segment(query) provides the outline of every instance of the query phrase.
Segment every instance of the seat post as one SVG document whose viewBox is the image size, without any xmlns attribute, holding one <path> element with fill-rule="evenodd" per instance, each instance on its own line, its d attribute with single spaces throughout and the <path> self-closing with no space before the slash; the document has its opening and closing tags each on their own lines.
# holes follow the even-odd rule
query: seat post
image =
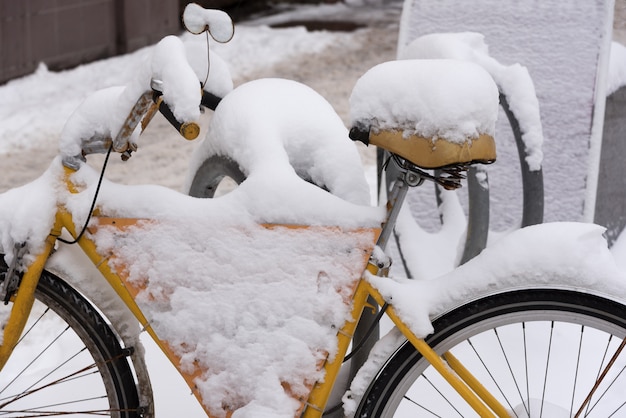
<svg viewBox="0 0 626 418">
<path fill-rule="evenodd" d="M 393 158 L 387 165 L 385 171 L 386 174 L 398 175 L 388 195 L 387 208 L 387 216 L 383 226 L 381 234 L 377 242 L 377 246 L 384 250 L 389 240 L 399 213 L 410 186 L 416 186 L 422 183 L 423 179 L 416 173 L 410 171 L 398 166 Z M 362 342 L 361 349 L 352 357 L 350 365 L 349 378 L 348 382 L 352 380 L 358 371 L 367 359 L 371 350 L 380 337 L 379 325 L 375 321 L 377 310 L 365 309 L 362 314 L 354 334 L 353 340 L 356 344 Z M 376 303 L 370 296 L 367 302 L 376 307 Z M 327 415 L 332 418 L 343 416 L 341 413 L 337 415 Z M 363 341 L 364 337 L 368 339 Z"/>
<path fill-rule="evenodd" d="M 407 194 L 409 187 L 420 185 L 424 180 L 418 173 L 399 167 L 396 161 L 392 158 L 389 163 L 386 172 L 387 174 L 392 172 L 398 175 L 393 183 L 392 187 L 388 194 L 387 205 L 387 216 L 380 236 L 376 245 L 384 250 L 388 243 L 403 203 Z"/>
</svg>

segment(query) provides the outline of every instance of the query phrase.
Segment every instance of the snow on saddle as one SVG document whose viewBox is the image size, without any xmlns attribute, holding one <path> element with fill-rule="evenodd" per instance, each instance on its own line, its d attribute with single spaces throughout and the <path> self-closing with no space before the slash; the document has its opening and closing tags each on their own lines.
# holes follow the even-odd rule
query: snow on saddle
<svg viewBox="0 0 626 418">
<path fill-rule="evenodd" d="M 496 157 L 494 135 L 499 103 L 497 86 L 489 74 L 477 64 L 455 60 L 441 59 L 437 60 L 408 60 L 392 61 L 377 65 L 364 74 L 356 83 L 350 99 L 352 126 L 350 137 L 365 143 L 375 145 L 403 158 L 422 169 L 436 169 L 476 163 L 492 163 Z"/>
</svg>

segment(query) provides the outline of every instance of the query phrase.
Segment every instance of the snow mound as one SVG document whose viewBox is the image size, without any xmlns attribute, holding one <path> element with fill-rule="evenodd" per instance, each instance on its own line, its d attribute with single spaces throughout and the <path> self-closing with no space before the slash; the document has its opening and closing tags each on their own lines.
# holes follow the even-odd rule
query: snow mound
<svg viewBox="0 0 626 418">
<path fill-rule="evenodd" d="M 479 66 L 468 62 L 448 59 L 444 60 L 413 60 L 393 61 L 377 65 L 364 74 L 357 82 L 350 98 L 351 119 L 353 126 L 369 127 L 375 130 L 402 130 L 407 135 L 415 134 L 427 138 L 443 138 L 454 143 L 463 143 L 482 134 L 494 136 L 496 119 L 498 114 L 498 90 L 489 74 Z"/>
<path fill-rule="evenodd" d="M 454 59 L 472 62 L 481 66 L 492 76 L 498 87 L 506 97 L 511 110 L 515 115 L 520 125 L 526 153 L 526 160 L 531 170 L 540 170 L 543 157 L 543 132 L 538 101 L 534 85 L 527 68 L 519 64 L 505 66 L 489 55 L 488 47 L 482 34 L 473 32 L 461 32 L 459 33 L 435 33 L 422 36 L 416 39 L 401 49 L 399 55 L 399 59 Z"/>
</svg>

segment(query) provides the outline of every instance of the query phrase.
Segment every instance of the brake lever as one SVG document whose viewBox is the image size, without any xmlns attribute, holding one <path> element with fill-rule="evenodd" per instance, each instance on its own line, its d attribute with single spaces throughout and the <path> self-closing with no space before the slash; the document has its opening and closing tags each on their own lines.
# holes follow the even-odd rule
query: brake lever
<svg viewBox="0 0 626 418">
<path fill-rule="evenodd" d="M 21 279 L 19 267 L 24 256 L 28 251 L 26 242 L 16 243 L 15 242 L 13 250 L 13 258 L 4 275 L 4 279 L 0 288 L 0 299 L 4 302 L 4 306 L 8 304 L 13 294 L 17 291 Z"/>
</svg>

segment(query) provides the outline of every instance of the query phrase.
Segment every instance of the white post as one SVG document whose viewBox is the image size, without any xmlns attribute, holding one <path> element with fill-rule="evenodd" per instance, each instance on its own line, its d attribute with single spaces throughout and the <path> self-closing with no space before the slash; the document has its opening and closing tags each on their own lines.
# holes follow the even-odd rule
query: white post
<svg viewBox="0 0 626 418">
<path fill-rule="evenodd" d="M 601 152 L 604 119 L 605 113 L 608 72 L 612 38 L 613 25 L 608 23 L 612 23 L 614 19 L 614 0 L 607 0 L 607 6 L 605 10 L 607 14 L 606 19 L 607 24 L 602 28 L 603 32 L 595 88 L 595 96 L 594 109 L 590 139 L 590 145 L 588 163 L 588 170 L 586 182 L 586 194 L 583 213 L 583 220 L 586 222 L 593 222 L 595 217 L 595 213 Z"/>
</svg>

